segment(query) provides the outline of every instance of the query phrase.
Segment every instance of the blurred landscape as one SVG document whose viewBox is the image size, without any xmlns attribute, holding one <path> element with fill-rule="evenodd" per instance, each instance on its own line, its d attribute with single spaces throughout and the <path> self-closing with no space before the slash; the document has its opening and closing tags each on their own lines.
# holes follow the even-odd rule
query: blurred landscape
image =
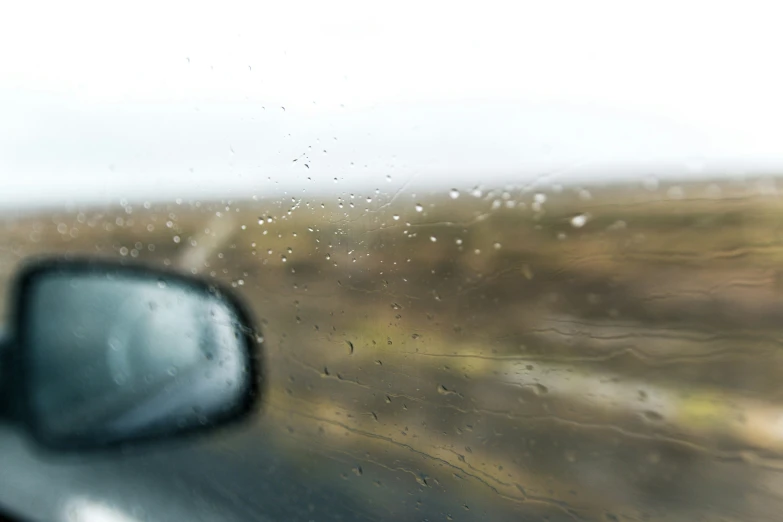
<svg viewBox="0 0 783 522">
<path fill-rule="evenodd" d="M 267 381 L 261 410 L 251 428 L 213 440 L 197 450 L 212 452 L 211 466 L 192 470 L 220 483 L 226 495 L 253 514 L 296 520 L 354 518 L 372 520 L 779 520 L 783 502 L 783 213 L 779 179 L 738 177 L 713 182 L 663 183 L 652 178 L 628 184 L 554 187 L 542 193 L 519 187 L 463 187 L 441 193 L 352 193 L 271 200 L 135 202 L 112 208 L 74 208 L 4 216 L 0 224 L 2 284 L 6 292 L 14 270 L 28 257 L 44 254 L 94 255 L 159 266 L 216 280 L 235 290 L 250 306 L 260 326 Z M 295 469 L 306 494 L 346 497 L 339 511 L 316 497 L 285 501 L 292 507 L 254 505 L 246 487 L 272 488 L 269 469 L 256 464 L 263 448 Z M 286 500 L 283 482 L 275 494 Z"/>
</svg>

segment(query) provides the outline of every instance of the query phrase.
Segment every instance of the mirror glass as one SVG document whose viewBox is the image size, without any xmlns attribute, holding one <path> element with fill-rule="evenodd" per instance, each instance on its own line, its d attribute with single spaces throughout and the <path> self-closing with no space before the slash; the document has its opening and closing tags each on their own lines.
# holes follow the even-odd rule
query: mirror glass
<svg viewBox="0 0 783 522">
<path fill-rule="evenodd" d="M 54 445 L 89 446 L 176 433 L 214 424 L 231 417 L 241 410 L 250 390 L 251 372 L 247 342 L 238 311 L 219 294 L 184 280 L 131 271 L 57 270 L 38 272 L 26 285 L 22 318 L 22 354 L 25 359 L 25 376 L 31 420 L 40 438 Z"/>
</svg>

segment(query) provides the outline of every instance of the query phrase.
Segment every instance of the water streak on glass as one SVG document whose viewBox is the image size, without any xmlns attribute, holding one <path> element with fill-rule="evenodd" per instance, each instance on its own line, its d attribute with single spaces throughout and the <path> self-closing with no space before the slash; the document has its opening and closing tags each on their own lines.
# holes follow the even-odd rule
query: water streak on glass
<svg viewBox="0 0 783 522">
<path fill-rule="evenodd" d="M 8 274 L 20 256 L 56 250 L 122 257 L 121 248 L 136 249 L 139 261 L 172 266 L 233 285 L 262 322 L 267 350 L 268 381 L 263 405 L 252 428 L 136 466 L 132 473 L 162 484 L 174 472 L 203 496 L 236 510 L 237 518 L 400 520 L 656 520 L 778 520 L 783 504 L 783 227 L 776 179 L 676 183 L 639 178 L 626 184 L 547 188 L 462 186 L 429 192 L 382 193 L 342 209 L 335 198 L 304 193 L 296 207 L 284 200 L 161 203 L 126 214 L 122 209 L 86 209 L 60 214 L 56 222 L 46 217 L 8 219 L 3 229 L 8 249 L 0 251 Z"/>
</svg>

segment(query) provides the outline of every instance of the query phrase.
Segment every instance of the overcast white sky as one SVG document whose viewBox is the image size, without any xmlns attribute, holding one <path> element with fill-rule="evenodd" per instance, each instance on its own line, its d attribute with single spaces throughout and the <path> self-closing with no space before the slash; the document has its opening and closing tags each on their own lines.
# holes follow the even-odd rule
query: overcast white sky
<svg viewBox="0 0 783 522">
<path fill-rule="evenodd" d="M 555 168 L 567 172 L 613 165 L 635 165 L 629 176 L 666 164 L 696 174 L 699 168 L 783 166 L 783 72 L 780 66 L 782 8 L 775 2 L 655 1 L 493 2 L 355 1 L 246 2 L 138 1 L 125 3 L 57 0 L 9 2 L 0 19 L 0 203 L 7 205 L 71 199 L 142 198 L 313 190 L 365 190 L 408 182 L 464 187 L 496 180 L 527 180 Z"/>
</svg>

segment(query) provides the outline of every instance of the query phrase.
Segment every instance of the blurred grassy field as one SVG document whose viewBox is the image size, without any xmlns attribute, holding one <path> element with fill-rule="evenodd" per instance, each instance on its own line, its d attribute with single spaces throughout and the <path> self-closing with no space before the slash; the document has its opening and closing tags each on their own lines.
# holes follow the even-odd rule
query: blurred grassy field
<svg viewBox="0 0 783 522">
<path fill-rule="evenodd" d="M 711 183 L 570 187 L 539 193 L 503 188 L 436 194 L 381 194 L 211 202 L 189 201 L 61 210 L 3 217 L 0 255 L 4 286 L 17 265 L 31 255 L 58 253 L 95 255 L 162 266 L 215 279 L 231 287 L 249 303 L 261 326 L 270 381 L 261 421 L 272 431 L 281 451 L 307 465 L 305 448 L 332 456 L 336 468 L 312 470 L 314 480 L 345 480 L 372 513 L 382 507 L 408 519 L 421 509 L 410 495 L 440 505 L 455 520 L 476 518 L 479 512 L 496 521 L 545 514 L 553 519 L 626 520 L 778 520 L 783 492 L 780 470 L 783 447 L 783 353 L 780 348 L 783 305 L 783 210 L 774 179 L 744 179 Z M 234 445 L 225 451 L 251 451 Z"/>
</svg>

